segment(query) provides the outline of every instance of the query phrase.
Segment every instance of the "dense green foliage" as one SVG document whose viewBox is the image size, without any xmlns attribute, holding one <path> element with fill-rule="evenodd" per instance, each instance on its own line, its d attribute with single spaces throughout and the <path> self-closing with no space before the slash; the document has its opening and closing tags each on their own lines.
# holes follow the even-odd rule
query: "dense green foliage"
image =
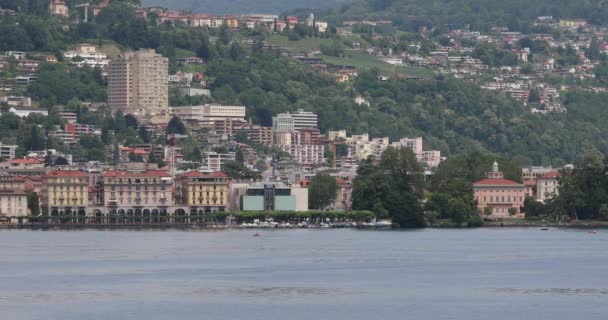
<svg viewBox="0 0 608 320">
<path fill-rule="evenodd" d="M 177 9 L 191 10 L 194 12 L 199 12 L 221 14 L 270 13 L 279 13 L 288 10 L 299 8 L 319 8 L 333 6 L 343 3 L 349 2 L 352 0 L 308 0 L 304 2 L 300 0 L 263 0 L 259 1 L 241 0 L 220 1 L 210 0 L 178 1 L 179 0 L 143 0 L 144 5 L 161 6 Z"/>
<path fill-rule="evenodd" d="M 540 0 L 536 1 L 516 0 L 505 1 L 491 0 L 428 0 L 424 1 L 414 0 L 362 0 L 335 10 L 332 14 L 328 15 L 328 19 L 342 19 L 346 20 L 355 19 L 385 19 L 392 20 L 394 24 L 405 30 L 418 31 L 420 27 L 434 28 L 441 29 L 451 27 L 463 27 L 469 24 L 472 29 L 488 29 L 493 26 L 507 26 L 513 30 L 529 30 L 531 22 L 539 16 L 552 16 L 556 19 L 587 19 L 593 24 L 604 25 L 608 20 L 608 3 L 601 0 L 578 1 L 560 0 Z"/>
<path fill-rule="evenodd" d="M 524 207 L 527 218 L 534 217 L 542 217 L 551 219 L 568 220 L 608 220 L 608 163 L 602 161 L 602 159 L 592 155 L 586 155 L 575 161 L 575 170 L 564 170 L 560 179 L 558 188 L 559 192 L 558 196 L 543 203 L 537 202 L 532 199 L 527 199 Z"/>
<path fill-rule="evenodd" d="M 335 177 L 325 174 L 319 174 L 312 178 L 308 187 L 309 208 L 314 209 L 318 209 L 323 210 L 328 206 L 336 199 L 338 187 Z"/>
<path fill-rule="evenodd" d="M 424 227 L 426 223 L 420 202 L 422 195 L 424 184 L 422 169 L 411 150 L 404 148 L 395 149 L 390 147 L 383 153 L 379 164 L 366 163 L 360 166 L 357 172 L 358 174 L 354 181 L 352 200 L 352 206 L 354 210 L 372 210 L 379 218 L 391 218 L 393 223 L 403 228 L 411 228 Z"/>
<path fill-rule="evenodd" d="M 450 220 L 456 223 L 467 223 L 471 225 L 479 225 L 480 215 L 473 197 L 473 182 L 483 179 L 495 160 L 499 163 L 499 168 L 508 180 L 520 181 L 520 167 L 513 162 L 491 155 L 478 152 L 473 152 L 468 154 L 462 154 L 451 157 L 440 164 L 431 179 L 429 189 L 431 193 L 425 205 L 428 220 Z"/>
<path fill-rule="evenodd" d="M 105 101 L 106 97 L 105 81 L 103 79 L 101 70 L 97 68 L 93 69 L 83 68 L 69 68 L 64 64 L 59 63 L 55 64 L 42 64 L 39 70 L 38 80 L 31 84 L 28 88 L 28 92 L 32 98 L 38 100 L 42 106 L 49 107 L 58 104 L 66 105 L 72 99 L 76 98 L 82 101 Z"/>
<path fill-rule="evenodd" d="M 605 125 L 605 95 L 571 92 L 565 95 L 566 114 L 534 115 L 522 104 L 496 92 L 480 91 L 478 85 L 441 76 L 426 80 L 378 80 L 379 70 L 359 70 L 359 77 L 351 84 L 337 84 L 330 78 L 299 62 L 262 48 L 262 41 L 267 34 L 260 31 L 209 30 L 157 24 L 152 16 L 147 20 L 135 17 L 133 7 L 121 1 L 115 1 L 98 15 L 93 22 L 76 24 L 64 30 L 64 22 L 54 19 L 44 20 L 38 16 L 1 17 L 0 28 L 12 29 L 0 33 L 0 37 L 18 37 L 0 41 L 0 50 L 20 49 L 26 43 L 28 49 L 55 53 L 81 41 L 97 44 L 104 43 L 109 39 L 126 49 L 151 47 L 169 57 L 171 71 L 178 69 L 177 51 L 197 55 L 206 60 L 205 75 L 213 95 L 208 101 L 230 104 L 244 104 L 247 108 L 247 118 L 268 127 L 276 113 L 301 109 L 318 113 L 320 131 L 344 129 L 350 134 L 369 133 L 372 137 L 387 136 L 391 138 L 422 136 L 425 140 L 425 149 L 439 149 L 447 156 L 474 150 L 487 151 L 516 159 L 519 164 L 543 164 L 562 165 L 587 152 L 606 154 L 608 150 L 608 133 Z M 81 101 L 103 101 L 105 97 L 105 84 L 98 70 L 69 68 L 61 63 L 54 65 L 41 65 L 39 80 L 27 88 L 35 101 L 46 107 L 56 104 L 67 104 L 75 98 Z M 121 125 L 123 116 L 116 117 L 116 123 L 104 116 L 81 112 L 78 119 L 104 128 L 102 138 L 103 143 L 124 142 L 129 145 L 150 140 L 143 131 Z M 478 46 L 473 54 L 492 65 L 508 65 L 513 63 L 513 55 L 507 51 L 488 46 Z M 395 12 L 401 10 L 392 8 L 406 2 L 419 10 L 413 10 L 412 14 L 424 14 L 429 7 L 426 2 L 388 1 L 384 7 Z M 423 39 L 413 33 L 401 33 L 405 50 L 409 41 L 421 41 L 421 51 L 433 50 Z M 564 66 L 574 63 L 570 48 L 564 48 L 556 61 Z M 533 53 L 547 51 L 545 45 L 525 38 L 521 45 L 530 46 Z M 355 95 L 363 95 L 371 102 L 370 107 L 354 104 Z M 339 55 L 342 44 L 325 46 L 326 53 Z M 607 81 L 605 62 L 596 71 L 599 81 Z M 235 40 L 244 36 L 253 39 L 253 46 L 243 46 Z M 344 19 L 358 7 L 354 5 L 344 10 Z M 190 148 L 190 159 L 197 159 L 197 149 Z M 464 7 L 475 0 L 462 0 L 458 7 Z M 453 14 L 458 15 L 467 9 L 458 8 Z M 478 9 L 483 12 L 487 4 L 479 4 Z M 107 133 L 115 128 L 114 139 Z M 587 11 L 588 2 L 579 7 Z M 448 9 L 455 4 L 450 2 L 444 5 Z M 440 10 L 443 18 L 451 16 Z M 210 36 L 218 38 L 211 44 Z M 435 4 L 447 1 L 430 1 Z M 366 7 L 368 12 L 378 12 Z M 181 127 L 176 132 L 184 132 Z"/>
</svg>

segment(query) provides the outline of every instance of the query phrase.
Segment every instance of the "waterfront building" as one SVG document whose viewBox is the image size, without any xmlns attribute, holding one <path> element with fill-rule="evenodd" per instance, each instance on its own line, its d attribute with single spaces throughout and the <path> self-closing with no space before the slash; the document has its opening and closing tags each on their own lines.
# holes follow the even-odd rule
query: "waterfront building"
<svg viewBox="0 0 608 320">
<path fill-rule="evenodd" d="M 474 194 L 474 198 L 482 214 L 495 218 L 515 217 L 524 218 L 523 208 L 525 197 L 525 186 L 521 184 L 504 178 L 503 173 L 499 170 L 497 161 L 492 165 L 492 171 L 487 174 L 487 178 L 473 183 Z"/>
<path fill-rule="evenodd" d="M 20 218 L 29 215 L 27 199 L 27 193 L 25 189 L 25 178 L 3 174 L 0 177 L 0 216 L 5 216 L 14 217 L 13 222 L 27 222 Z"/>
<path fill-rule="evenodd" d="M 352 211 L 352 193 L 353 187 L 350 181 L 339 178 L 335 178 L 338 185 L 337 195 L 335 200 L 333 202 L 327 209 L 331 210 L 344 211 Z"/>
<path fill-rule="evenodd" d="M 262 184 L 257 184 L 247 187 L 245 194 L 241 198 L 241 207 L 242 211 L 308 211 L 308 188 L 292 187 L 278 184 L 264 183 Z"/>
<path fill-rule="evenodd" d="M 219 171 L 211 172 L 192 171 L 179 175 L 176 179 L 176 186 L 175 199 L 177 204 L 183 205 L 188 207 L 191 214 L 200 214 L 219 211 L 226 211 L 229 204 L 229 181 L 227 175 Z"/>
<path fill-rule="evenodd" d="M 169 172 L 160 170 L 148 170 L 140 172 L 116 171 L 107 171 L 102 174 L 104 193 L 104 207 L 109 208 L 129 209 L 148 208 L 155 208 L 168 207 L 173 205 L 173 180 Z"/>
<path fill-rule="evenodd" d="M 555 172 L 549 172 L 544 174 L 536 179 L 537 201 L 544 202 L 549 199 L 553 198 L 559 194 L 559 188 L 558 190 L 560 174 L 561 173 L 553 171 Z"/>
<path fill-rule="evenodd" d="M 318 116 L 314 113 L 310 112 L 306 112 L 301 109 L 296 112 L 292 113 L 281 113 L 276 115 L 278 116 L 273 117 L 273 129 L 275 132 L 278 131 L 289 132 L 301 129 L 310 128 L 317 128 L 318 124 Z"/>
<path fill-rule="evenodd" d="M 58 216 L 71 216 L 76 217 L 80 220 L 86 216 L 86 208 L 88 204 L 88 189 L 89 183 L 88 176 L 81 171 L 63 171 L 57 170 L 50 172 L 43 176 L 40 198 L 41 210 L 44 215 L 50 215 L 51 219 Z"/>
<path fill-rule="evenodd" d="M 108 105 L 115 110 L 122 109 L 125 114 L 132 114 L 139 118 L 155 122 L 168 121 L 170 114 L 168 96 L 168 59 L 156 53 L 154 49 L 140 49 L 139 51 L 122 53 L 110 62 L 108 69 Z"/>
</svg>

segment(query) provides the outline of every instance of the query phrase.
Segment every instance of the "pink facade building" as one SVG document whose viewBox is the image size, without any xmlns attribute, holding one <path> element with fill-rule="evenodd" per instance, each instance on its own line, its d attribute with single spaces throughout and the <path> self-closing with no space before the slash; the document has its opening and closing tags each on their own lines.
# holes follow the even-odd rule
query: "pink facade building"
<svg viewBox="0 0 608 320">
<path fill-rule="evenodd" d="M 526 190 L 524 185 L 510 180 L 504 179 L 503 173 L 498 170 L 498 163 L 494 162 L 492 171 L 487 174 L 487 178 L 474 183 L 474 197 L 478 207 L 482 213 L 493 218 L 515 217 L 520 218 L 524 218 L 523 208 Z"/>
</svg>

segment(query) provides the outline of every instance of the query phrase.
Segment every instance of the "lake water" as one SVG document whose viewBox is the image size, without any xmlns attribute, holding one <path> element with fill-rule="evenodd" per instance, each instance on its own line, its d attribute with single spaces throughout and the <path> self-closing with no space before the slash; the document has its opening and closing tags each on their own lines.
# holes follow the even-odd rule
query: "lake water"
<svg viewBox="0 0 608 320">
<path fill-rule="evenodd" d="M 172 319 L 490 319 L 608 319 L 608 230 L 592 234 L 584 230 L 492 229 L 468 230 L 376 231 L 341 230 L 291 230 L 261 231 L 261 237 L 252 237 L 253 230 L 195 231 L 0 231 L 0 320 L 38 319 Z"/>
</svg>

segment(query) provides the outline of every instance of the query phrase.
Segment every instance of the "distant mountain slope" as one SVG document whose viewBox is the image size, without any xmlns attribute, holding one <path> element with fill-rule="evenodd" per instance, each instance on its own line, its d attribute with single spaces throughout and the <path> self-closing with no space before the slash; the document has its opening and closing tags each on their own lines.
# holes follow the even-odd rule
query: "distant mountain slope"
<svg viewBox="0 0 608 320">
<path fill-rule="evenodd" d="M 608 2 L 604 0 L 538 0 L 532 1 L 524 0 L 386 0 L 357 0 L 347 7 L 335 12 L 330 19 L 342 20 L 359 19 L 391 19 L 397 25 L 406 29 L 417 30 L 418 26 L 437 27 L 461 27 L 465 25 L 470 25 L 476 29 L 482 29 L 496 25 L 507 26 L 515 30 L 521 30 L 527 24 L 539 16 L 551 16 L 556 19 L 585 19 L 594 24 L 605 25 L 608 21 Z"/>
<path fill-rule="evenodd" d="M 352 2 L 352 0 L 258 0 L 254 1 L 248 0 L 142 0 L 144 6 L 161 6 L 173 9 L 188 10 L 195 12 L 201 12 L 219 14 L 257 13 L 278 13 L 299 8 L 308 8 L 312 9 L 319 8 L 324 8 L 341 4 Z"/>
</svg>

